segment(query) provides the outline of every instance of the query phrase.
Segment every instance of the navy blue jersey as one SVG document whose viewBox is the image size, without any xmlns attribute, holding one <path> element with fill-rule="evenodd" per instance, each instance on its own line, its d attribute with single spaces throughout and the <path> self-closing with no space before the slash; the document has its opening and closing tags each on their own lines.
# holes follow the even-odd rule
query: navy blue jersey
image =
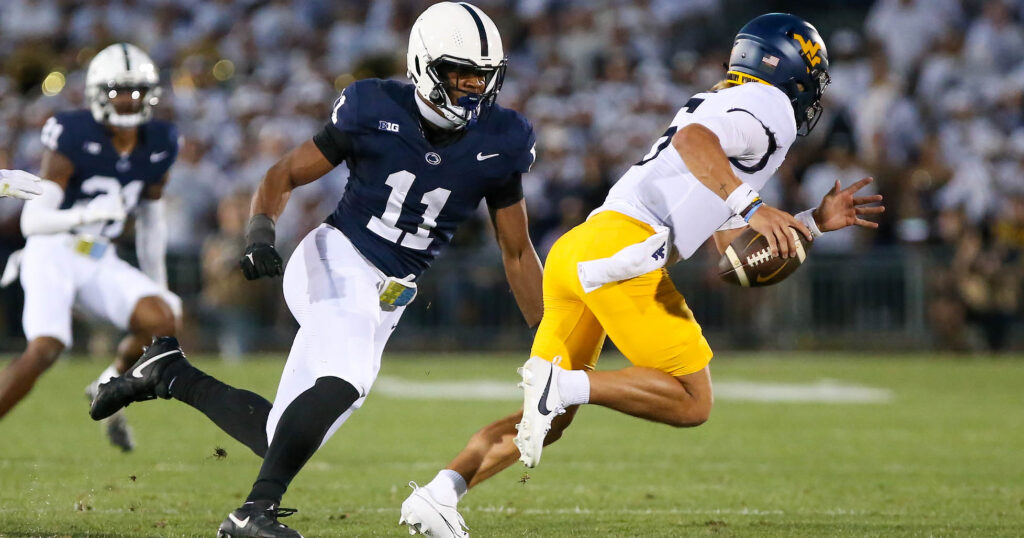
<svg viewBox="0 0 1024 538">
<path fill-rule="evenodd" d="M 430 265 L 443 246 L 450 242 L 458 226 L 475 211 L 484 198 L 492 208 L 507 207 L 522 199 L 521 174 L 527 172 L 533 163 L 535 139 L 531 125 L 519 113 L 495 105 L 488 114 L 467 129 L 464 135 L 443 146 L 432 145 L 423 133 L 413 85 L 368 78 L 350 85 L 336 101 L 329 125 L 314 140 L 325 156 L 335 165 L 343 157 L 351 172 L 343 197 L 326 222 L 342 231 L 362 254 L 385 274 L 398 277 L 418 276 Z"/>
<path fill-rule="evenodd" d="M 42 143 L 48 148 L 58 152 L 70 160 L 74 169 L 66 187 L 61 210 L 84 204 L 96 196 L 114 193 L 121 195 L 128 213 L 133 211 L 146 187 L 160 182 L 176 158 L 178 150 L 177 131 L 173 124 L 158 120 L 152 120 L 138 127 L 138 142 L 130 154 L 122 155 L 117 152 L 106 129 L 96 121 L 87 109 L 60 113 L 48 119 L 41 132 Z M 98 223 L 79 227 L 75 232 L 97 234 L 113 239 L 120 235 L 123 223 Z"/>
</svg>

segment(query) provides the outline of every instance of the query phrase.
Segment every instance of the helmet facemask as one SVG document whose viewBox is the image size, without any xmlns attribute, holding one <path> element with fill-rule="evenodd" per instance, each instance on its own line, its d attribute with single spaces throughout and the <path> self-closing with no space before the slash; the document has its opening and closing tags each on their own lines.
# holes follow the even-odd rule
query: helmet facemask
<svg viewBox="0 0 1024 538">
<path fill-rule="evenodd" d="M 159 87 L 144 83 L 119 83 L 115 81 L 110 81 L 105 84 L 99 84 L 89 88 L 87 92 L 94 117 L 102 118 L 102 122 L 117 127 L 134 127 L 142 124 L 150 120 L 152 116 L 152 107 L 158 104 L 161 91 Z"/>
<path fill-rule="evenodd" d="M 789 96 L 793 104 L 797 126 L 797 136 L 807 136 L 814 128 L 820 119 L 823 109 L 821 102 L 824 92 L 831 80 L 827 71 L 820 68 L 813 68 L 804 81 L 793 81 L 790 87 L 783 89 Z"/>
<path fill-rule="evenodd" d="M 424 70 L 434 86 L 426 96 L 428 101 L 439 109 L 446 118 L 456 124 L 458 128 L 470 127 L 490 110 L 497 97 L 503 83 L 506 67 L 506 60 L 502 59 L 496 66 L 479 66 L 470 60 L 444 55 L 429 62 Z M 483 80 L 482 91 L 477 93 L 465 92 L 461 83 L 466 77 L 478 77 Z M 453 101 L 452 97 L 456 92 L 464 94 Z"/>
</svg>

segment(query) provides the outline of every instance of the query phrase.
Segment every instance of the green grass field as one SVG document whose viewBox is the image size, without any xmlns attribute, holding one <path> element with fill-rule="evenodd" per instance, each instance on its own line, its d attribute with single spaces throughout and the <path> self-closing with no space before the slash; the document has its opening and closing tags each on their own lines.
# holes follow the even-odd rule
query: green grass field
<svg viewBox="0 0 1024 538">
<path fill-rule="evenodd" d="M 711 421 L 698 429 L 680 430 L 637 420 L 595 406 L 584 409 L 565 438 L 545 452 L 543 463 L 526 476 L 519 464 L 470 492 L 460 506 L 475 536 L 1024 536 L 1024 360 L 939 357 L 770 356 L 729 354 L 713 361 L 714 378 L 721 390 Z M 213 536 L 220 521 L 244 498 L 258 469 L 259 459 L 211 425 L 201 414 L 176 401 L 136 403 L 129 410 L 139 448 L 124 455 L 109 445 L 89 417 L 81 388 L 104 366 L 100 361 L 68 360 L 44 376 L 30 397 L 0 424 L 0 536 Z M 283 504 L 301 511 L 284 521 L 308 536 L 403 536 L 397 521 L 409 480 L 427 483 L 479 426 L 514 409 L 516 401 L 501 398 L 512 389 L 483 390 L 494 399 L 435 399 L 456 389 L 452 381 L 505 381 L 514 386 L 519 355 L 415 356 L 387 356 L 377 389 L 364 406 L 314 458 L 294 482 Z M 199 358 L 196 364 L 227 381 L 272 396 L 282 362 L 265 358 L 234 365 Z M 818 401 L 751 401 L 744 396 L 791 399 L 795 393 Z M 620 360 L 604 358 L 602 368 L 620 367 Z M 820 401 L 845 395 L 864 402 Z M 226 449 L 227 457 L 214 457 L 217 447 Z"/>
</svg>

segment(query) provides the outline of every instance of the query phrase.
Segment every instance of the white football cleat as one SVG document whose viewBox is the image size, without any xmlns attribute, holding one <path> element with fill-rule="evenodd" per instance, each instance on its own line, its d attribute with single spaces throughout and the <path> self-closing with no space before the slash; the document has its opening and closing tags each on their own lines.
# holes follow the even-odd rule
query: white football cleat
<svg viewBox="0 0 1024 538">
<path fill-rule="evenodd" d="M 445 505 L 435 500 L 426 488 L 421 488 L 414 482 L 410 482 L 409 486 L 413 488 L 413 492 L 403 501 L 399 525 L 409 525 L 409 535 L 421 534 L 427 536 L 451 538 L 469 538 L 468 528 L 455 506 Z"/>
<path fill-rule="evenodd" d="M 558 388 L 558 377 L 563 369 L 557 366 L 562 357 L 556 357 L 552 363 L 537 357 L 532 357 L 517 371 L 522 377 L 522 381 L 519 385 L 524 391 L 523 418 L 516 427 L 518 431 L 514 442 L 520 453 L 520 460 L 528 467 L 534 467 L 539 463 L 545 439 L 554 417 L 565 413 L 566 409 L 562 402 Z"/>
</svg>

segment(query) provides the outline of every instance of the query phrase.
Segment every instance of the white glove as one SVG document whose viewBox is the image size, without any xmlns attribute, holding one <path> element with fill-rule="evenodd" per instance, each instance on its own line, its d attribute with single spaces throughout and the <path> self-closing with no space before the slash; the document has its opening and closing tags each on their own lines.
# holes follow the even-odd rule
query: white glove
<svg viewBox="0 0 1024 538">
<path fill-rule="evenodd" d="M 579 278 L 585 293 L 589 293 L 608 283 L 624 280 L 642 275 L 661 268 L 665 265 L 671 247 L 669 243 L 669 229 L 664 227 L 658 227 L 655 233 L 643 242 L 627 246 L 610 257 L 581 262 L 577 264 Z"/>
<path fill-rule="evenodd" d="M 31 199 L 42 194 L 41 179 L 33 174 L 20 170 L 0 170 L 0 197 L 12 197 L 22 199 Z"/>
<path fill-rule="evenodd" d="M 127 216 L 123 200 L 119 194 L 105 194 L 96 197 L 87 203 L 83 209 L 81 214 L 82 224 L 111 221 L 119 222 L 124 220 Z"/>
</svg>

